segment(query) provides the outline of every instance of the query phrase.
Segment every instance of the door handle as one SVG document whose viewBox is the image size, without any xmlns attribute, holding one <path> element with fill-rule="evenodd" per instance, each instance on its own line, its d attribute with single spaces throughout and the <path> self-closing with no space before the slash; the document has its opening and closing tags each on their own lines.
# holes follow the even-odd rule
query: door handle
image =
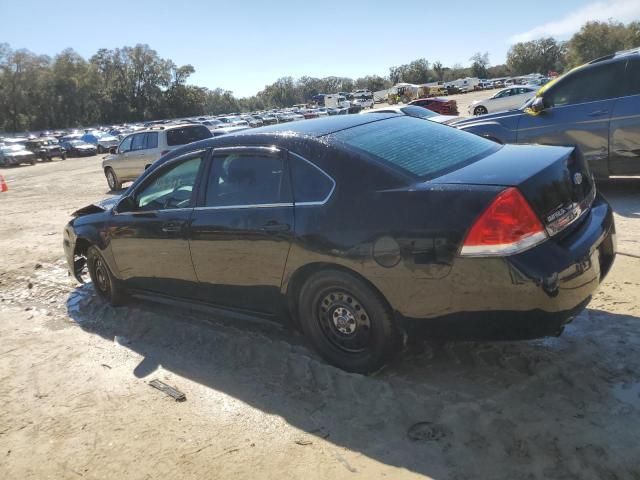
<svg viewBox="0 0 640 480">
<path fill-rule="evenodd" d="M 609 113 L 608 110 L 597 110 L 587 114 L 591 117 L 595 117 L 605 115 Z"/>
<path fill-rule="evenodd" d="M 262 226 L 261 229 L 262 230 L 266 232 L 280 232 L 289 231 L 290 229 L 290 225 L 285 223 L 281 223 L 274 221 L 269 221 Z"/>
<path fill-rule="evenodd" d="M 167 233 L 171 233 L 180 232 L 182 229 L 182 225 L 173 223 L 167 223 L 162 226 L 162 231 Z"/>
</svg>

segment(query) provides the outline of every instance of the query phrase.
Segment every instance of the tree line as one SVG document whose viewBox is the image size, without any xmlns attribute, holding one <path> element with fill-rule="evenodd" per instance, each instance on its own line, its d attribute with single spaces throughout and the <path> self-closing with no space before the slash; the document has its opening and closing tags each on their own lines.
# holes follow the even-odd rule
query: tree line
<svg viewBox="0 0 640 480">
<path fill-rule="evenodd" d="M 423 83 L 468 77 L 491 78 L 534 73 L 562 72 L 593 59 L 616 51 L 640 46 L 640 22 L 625 23 L 610 22 L 587 22 L 569 41 L 561 42 L 551 37 L 513 44 L 508 52 L 506 64 L 491 66 L 488 53 L 477 52 L 470 59 L 470 66 L 454 65 L 446 68 L 440 61 L 430 62 L 424 58 L 390 68 L 387 76 L 371 75 L 355 79 L 334 76 L 322 78 L 306 76 L 300 78 L 282 77 L 251 97 L 237 99 L 230 90 L 206 88 L 188 84 L 188 79 L 196 71 L 192 65 L 177 66 L 172 60 L 161 58 L 155 50 L 144 44 L 114 49 L 101 49 L 87 60 L 70 48 L 53 57 L 36 54 L 24 49 L 13 50 L 8 44 L 0 44 L 0 131 L 14 132 L 141 121 L 145 120 L 260 110 L 307 102 L 316 94 L 367 88 L 372 91 L 382 90 L 400 82 Z"/>
</svg>

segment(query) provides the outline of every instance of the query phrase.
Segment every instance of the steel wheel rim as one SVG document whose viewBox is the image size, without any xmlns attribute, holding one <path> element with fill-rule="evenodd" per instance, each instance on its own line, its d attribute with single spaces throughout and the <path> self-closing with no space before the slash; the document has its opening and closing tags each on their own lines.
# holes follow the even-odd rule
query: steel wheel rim
<svg viewBox="0 0 640 480">
<path fill-rule="evenodd" d="M 341 290 L 333 290 L 319 298 L 317 306 L 317 320 L 321 330 L 327 340 L 335 347 L 347 353 L 359 353 L 365 351 L 371 342 L 372 334 L 370 317 L 363 304 L 351 293 Z"/>
<path fill-rule="evenodd" d="M 110 169 L 107 174 L 107 177 L 109 185 L 111 189 L 115 189 L 115 178 L 114 174 Z"/>
<path fill-rule="evenodd" d="M 106 267 L 101 259 L 97 258 L 94 263 L 94 277 L 95 275 L 96 286 L 101 292 L 106 293 L 108 292 L 109 284 L 108 275 L 106 271 Z"/>
</svg>

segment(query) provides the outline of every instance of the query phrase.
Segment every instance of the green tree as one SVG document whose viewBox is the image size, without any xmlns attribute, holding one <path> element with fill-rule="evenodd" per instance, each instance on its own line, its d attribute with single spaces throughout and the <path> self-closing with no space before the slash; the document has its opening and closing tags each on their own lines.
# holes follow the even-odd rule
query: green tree
<svg viewBox="0 0 640 480">
<path fill-rule="evenodd" d="M 639 42 L 640 38 L 640 26 L 639 22 L 634 22 L 627 26 L 619 22 L 610 21 L 606 22 L 600 22 L 598 21 L 588 22 L 569 40 L 567 48 L 567 55 L 569 66 L 574 67 L 585 63 L 591 60 L 613 53 L 617 51 L 640 46 Z"/>
<path fill-rule="evenodd" d="M 488 68 L 490 64 L 488 52 L 483 53 L 477 52 L 469 59 L 472 63 L 471 68 L 471 72 L 473 76 L 480 78 L 486 78 L 488 73 Z"/>
</svg>

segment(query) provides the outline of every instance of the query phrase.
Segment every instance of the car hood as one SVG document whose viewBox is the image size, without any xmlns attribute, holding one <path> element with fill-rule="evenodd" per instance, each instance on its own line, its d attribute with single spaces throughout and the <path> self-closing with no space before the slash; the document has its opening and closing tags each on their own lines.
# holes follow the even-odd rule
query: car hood
<svg viewBox="0 0 640 480">
<path fill-rule="evenodd" d="M 119 140 L 115 137 L 111 136 L 103 136 L 98 139 L 98 143 L 105 142 L 116 142 Z"/>
<path fill-rule="evenodd" d="M 93 203 L 77 210 L 72 213 L 72 217 L 79 217 L 87 215 L 109 211 L 118 203 L 121 198 L 121 195 L 117 195 Z"/>
<path fill-rule="evenodd" d="M 501 111 L 465 119 L 450 124 L 457 127 L 462 126 L 466 127 L 471 125 L 475 125 L 493 121 L 500 123 L 503 121 L 516 120 L 522 116 L 525 112 L 515 109 L 517 110 Z"/>
</svg>

